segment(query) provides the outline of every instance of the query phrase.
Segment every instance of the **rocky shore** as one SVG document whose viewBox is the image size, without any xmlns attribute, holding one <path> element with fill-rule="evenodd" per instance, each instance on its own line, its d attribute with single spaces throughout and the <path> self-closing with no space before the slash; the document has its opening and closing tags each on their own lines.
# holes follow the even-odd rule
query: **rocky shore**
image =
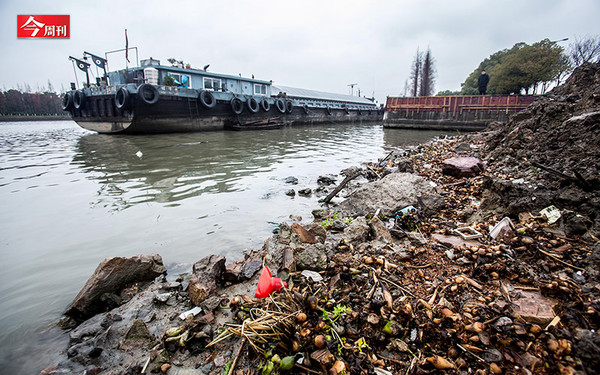
<svg viewBox="0 0 600 375">
<path fill-rule="evenodd" d="M 589 64 L 577 69 L 566 82 L 505 123 L 493 124 L 486 132 L 436 140 L 414 148 L 393 151 L 381 160 L 344 171 L 346 183 L 332 203 L 313 210 L 313 220 L 282 223 L 261 249 L 250 251 L 241 262 L 229 263 L 219 254 L 195 262 L 191 273 L 168 282 L 159 254 L 107 259 L 101 264 L 74 301 L 59 324 L 69 331 L 70 342 L 63 359 L 39 374 L 135 374 L 146 373 L 189 374 L 422 374 L 442 371 L 465 374 L 536 374 L 540 373 L 595 374 L 600 372 L 600 283 L 600 173 L 600 65 Z M 253 298 L 263 264 L 288 285 L 265 299 Z M 333 191 L 340 178 L 321 178 L 317 187 L 324 195 Z"/>
</svg>

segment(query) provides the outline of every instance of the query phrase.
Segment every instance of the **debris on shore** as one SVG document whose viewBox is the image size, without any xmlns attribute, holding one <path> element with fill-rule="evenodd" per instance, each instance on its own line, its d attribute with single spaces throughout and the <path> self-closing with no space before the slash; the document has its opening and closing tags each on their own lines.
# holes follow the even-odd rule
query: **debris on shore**
<svg viewBox="0 0 600 375">
<path fill-rule="evenodd" d="M 495 124 L 485 132 L 435 140 L 408 150 L 394 150 L 385 158 L 345 174 L 348 178 L 344 201 L 314 210 L 315 221 L 280 225 L 276 233 L 238 262 L 227 265 L 224 256 L 212 255 L 194 264 L 193 272 L 169 283 L 163 275 L 148 283 L 138 279 L 103 296 L 130 293 L 84 322 L 64 319 L 64 326 L 72 328 L 65 359 L 41 374 L 85 373 L 90 374 L 379 374 L 424 374 L 442 371 L 460 374 L 600 374 L 600 216 L 600 64 L 587 64 L 576 70 L 563 86 L 542 97 L 505 124 Z M 262 299 L 253 298 L 262 266 L 266 266 L 288 285 Z M 356 183 L 357 172 L 371 182 Z"/>
</svg>

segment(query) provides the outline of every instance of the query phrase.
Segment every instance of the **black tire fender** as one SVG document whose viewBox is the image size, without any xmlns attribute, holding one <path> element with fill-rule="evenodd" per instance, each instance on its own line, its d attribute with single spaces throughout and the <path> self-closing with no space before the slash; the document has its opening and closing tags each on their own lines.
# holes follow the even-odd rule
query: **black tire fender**
<svg viewBox="0 0 600 375">
<path fill-rule="evenodd" d="M 198 100 L 200 101 L 201 105 L 207 109 L 211 109 L 215 107 L 216 105 L 216 100 L 212 91 L 206 90 L 200 90 L 199 94 L 198 95 Z"/>
<path fill-rule="evenodd" d="M 309 112 L 309 108 L 307 104 L 303 105 L 303 110 L 305 114 L 308 114 Z"/>
<path fill-rule="evenodd" d="M 231 99 L 230 103 L 232 111 L 237 115 L 241 114 L 243 111 L 244 106 L 242 101 L 239 98 L 235 97 Z"/>
<path fill-rule="evenodd" d="M 258 101 L 253 97 L 249 97 L 246 104 L 248 108 L 251 113 L 257 113 L 259 110 L 260 109 Z"/>
<path fill-rule="evenodd" d="M 326 106 L 326 108 L 325 108 L 328 115 L 331 115 L 332 113 L 331 107 L 330 106 Z"/>
<path fill-rule="evenodd" d="M 67 92 L 63 97 L 61 102 L 63 111 L 67 111 L 70 110 L 73 105 L 73 97 L 71 93 Z"/>
<path fill-rule="evenodd" d="M 293 105 L 292 101 L 286 101 L 286 112 L 288 113 L 292 113 L 293 109 L 294 109 L 294 105 Z"/>
<path fill-rule="evenodd" d="M 286 111 L 286 105 L 285 101 L 281 98 L 277 98 L 275 103 L 277 108 L 280 113 L 285 113 Z"/>
<path fill-rule="evenodd" d="M 130 95 L 126 87 L 122 87 L 118 90 L 117 90 L 114 96 L 115 105 L 117 109 L 123 109 L 128 107 L 130 102 Z"/>
<path fill-rule="evenodd" d="M 142 99 L 143 102 L 149 105 L 152 105 L 158 102 L 160 95 L 158 89 L 154 86 L 148 83 L 144 83 L 138 87 L 137 93 L 138 97 Z"/>
<path fill-rule="evenodd" d="M 344 109 L 345 113 L 348 114 L 349 114 L 350 111 L 348 106 L 347 105 Z"/>
<path fill-rule="evenodd" d="M 83 90 L 78 90 L 74 93 L 73 100 L 73 104 L 76 110 L 84 107 L 85 106 L 86 96 Z"/>
<path fill-rule="evenodd" d="M 267 99 L 263 97 L 260 103 L 260 104 L 262 108 L 265 112 L 269 112 L 270 110 L 270 104 Z"/>
</svg>

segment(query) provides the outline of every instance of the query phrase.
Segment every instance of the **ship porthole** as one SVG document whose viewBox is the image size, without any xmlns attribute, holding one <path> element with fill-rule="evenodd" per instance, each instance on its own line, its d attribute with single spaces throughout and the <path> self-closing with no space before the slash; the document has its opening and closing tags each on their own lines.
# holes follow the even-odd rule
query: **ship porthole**
<svg viewBox="0 0 600 375">
<path fill-rule="evenodd" d="M 198 98 L 200 102 L 205 108 L 209 109 L 214 108 L 216 104 L 216 100 L 213 93 L 210 91 L 205 90 L 201 90 L 198 96 Z"/>
<path fill-rule="evenodd" d="M 62 101 L 62 109 L 65 111 L 69 110 L 72 107 L 73 103 L 73 98 L 71 93 L 67 93 L 63 96 Z"/>
<path fill-rule="evenodd" d="M 292 101 L 287 101 L 286 104 L 286 110 L 289 114 L 290 113 L 292 112 L 294 107 Z"/>
<path fill-rule="evenodd" d="M 159 93 L 156 87 L 150 84 L 144 83 L 138 87 L 137 95 L 147 104 L 151 105 L 157 103 L 159 99 Z"/>
<path fill-rule="evenodd" d="M 276 103 L 276 106 L 279 111 L 279 112 L 284 113 L 286 112 L 286 105 L 283 99 L 282 98 L 278 98 L 275 103 Z"/>
<path fill-rule="evenodd" d="M 230 103 L 233 112 L 238 115 L 242 113 L 243 111 L 243 105 L 242 101 L 238 98 L 233 98 Z"/>
<path fill-rule="evenodd" d="M 259 104 L 257 100 L 253 97 L 249 97 L 247 101 L 247 106 L 251 113 L 257 113 L 259 110 Z"/>
<path fill-rule="evenodd" d="M 115 100 L 115 105 L 117 109 L 122 109 L 128 106 L 129 104 L 129 94 L 128 90 L 124 87 L 122 87 L 115 93 L 114 102 Z"/>
<path fill-rule="evenodd" d="M 85 103 L 85 93 L 81 90 L 77 90 L 74 94 L 73 102 L 76 109 L 79 109 L 83 107 Z"/>
<path fill-rule="evenodd" d="M 270 104 L 266 98 L 263 98 L 260 103 L 262 108 L 265 112 L 269 112 L 270 108 Z"/>
<path fill-rule="evenodd" d="M 330 106 L 326 106 L 326 108 L 325 108 L 327 113 L 330 115 L 332 114 L 332 111 Z"/>
</svg>

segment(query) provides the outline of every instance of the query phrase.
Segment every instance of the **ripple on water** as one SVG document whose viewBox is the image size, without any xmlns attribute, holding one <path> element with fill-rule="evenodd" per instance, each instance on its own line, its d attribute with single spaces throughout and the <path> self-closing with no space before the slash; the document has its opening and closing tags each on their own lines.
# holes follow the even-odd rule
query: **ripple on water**
<svg viewBox="0 0 600 375">
<path fill-rule="evenodd" d="M 64 347 L 64 341 L 59 345 L 49 345 L 58 335 L 47 332 L 43 338 L 38 333 L 58 318 L 102 259 L 111 256 L 129 256 L 139 253 L 160 252 L 171 275 L 189 270 L 192 263 L 211 253 L 225 254 L 230 261 L 240 257 L 243 249 L 259 248 L 274 228 L 272 223 L 288 220 L 288 214 L 301 215 L 308 221 L 319 197 L 292 199 L 283 194 L 292 187 L 283 181 L 290 175 L 300 179 L 299 186 L 313 187 L 319 175 L 335 173 L 364 161 L 374 161 L 383 154 L 386 147 L 409 141 L 416 144 L 432 136 L 383 131 L 382 126 L 311 126 L 252 132 L 218 132 L 140 136 L 110 136 L 91 133 L 77 127 L 72 121 L 58 122 L 3 124 L 0 129 L 0 265 L 0 373 L 37 373 L 50 362 L 49 357 Z"/>
</svg>

